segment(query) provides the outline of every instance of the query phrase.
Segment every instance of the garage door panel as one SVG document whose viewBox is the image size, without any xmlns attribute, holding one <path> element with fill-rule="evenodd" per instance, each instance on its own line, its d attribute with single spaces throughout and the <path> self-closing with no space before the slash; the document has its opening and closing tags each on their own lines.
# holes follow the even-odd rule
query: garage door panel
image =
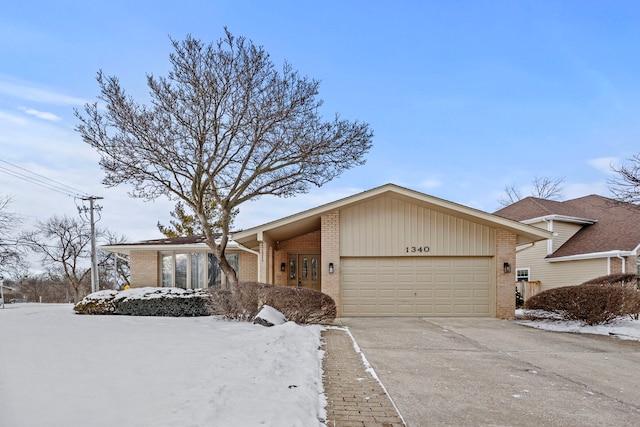
<svg viewBox="0 0 640 427">
<path fill-rule="evenodd" d="M 492 257 L 414 257 L 412 258 L 346 258 L 341 261 L 341 282 L 342 316 L 491 316 Z"/>
</svg>

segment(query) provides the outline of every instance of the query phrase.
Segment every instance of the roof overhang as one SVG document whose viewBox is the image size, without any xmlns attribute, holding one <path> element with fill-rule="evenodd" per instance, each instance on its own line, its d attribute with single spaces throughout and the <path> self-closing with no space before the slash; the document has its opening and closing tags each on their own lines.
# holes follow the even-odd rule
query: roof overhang
<svg viewBox="0 0 640 427">
<path fill-rule="evenodd" d="M 545 261 L 550 262 L 555 262 L 572 261 L 590 259 L 606 258 L 621 257 L 632 256 L 636 256 L 637 252 L 635 251 L 631 251 L 613 250 L 611 251 L 597 252 L 558 257 L 550 258 L 545 258 Z"/>
<path fill-rule="evenodd" d="M 520 221 L 524 224 L 531 224 L 549 221 L 560 221 L 570 223 L 580 224 L 585 225 L 589 225 L 593 224 L 597 222 L 597 220 L 568 216 L 553 214 L 534 218 L 522 221 Z"/>
<path fill-rule="evenodd" d="M 99 246 L 98 248 L 104 251 L 120 254 L 129 255 L 133 251 L 148 251 L 169 252 L 173 251 L 188 252 L 205 252 L 211 250 L 206 243 L 174 244 L 146 244 L 142 242 L 140 243 L 127 244 L 105 245 Z M 246 249 L 232 240 L 230 240 L 227 245 L 226 250 L 246 250 Z"/>
<path fill-rule="evenodd" d="M 521 244 L 549 239 L 553 236 L 550 232 L 527 224 L 505 218 L 432 196 L 392 184 L 387 184 L 382 186 L 332 202 L 274 221 L 233 234 L 235 241 L 248 248 L 255 249 L 261 241 L 265 241 L 265 236 L 274 241 L 283 241 L 308 232 L 319 230 L 322 215 L 337 210 L 343 209 L 357 204 L 366 200 L 389 195 L 416 203 L 426 205 L 433 209 L 494 228 L 505 229 L 517 235 L 517 244 Z"/>
</svg>

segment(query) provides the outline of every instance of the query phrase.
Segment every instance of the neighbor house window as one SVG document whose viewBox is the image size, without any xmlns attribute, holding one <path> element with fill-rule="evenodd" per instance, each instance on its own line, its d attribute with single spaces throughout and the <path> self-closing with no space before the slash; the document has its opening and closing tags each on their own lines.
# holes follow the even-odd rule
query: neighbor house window
<svg viewBox="0 0 640 427">
<path fill-rule="evenodd" d="M 226 282 L 225 278 L 220 269 L 217 260 L 213 254 L 207 254 L 202 252 L 186 253 L 172 253 L 161 253 L 161 285 L 164 287 L 177 287 L 185 289 L 197 289 L 209 287 L 219 287 Z M 227 259 L 233 268 L 238 272 L 239 258 L 237 254 L 228 254 Z"/>
<path fill-rule="evenodd" d="M 516 281 L 520 281 L 529 282 L 530 280 L 530 271 L 529 267 L 524 269 L 516 269 Z"/>
</svg>

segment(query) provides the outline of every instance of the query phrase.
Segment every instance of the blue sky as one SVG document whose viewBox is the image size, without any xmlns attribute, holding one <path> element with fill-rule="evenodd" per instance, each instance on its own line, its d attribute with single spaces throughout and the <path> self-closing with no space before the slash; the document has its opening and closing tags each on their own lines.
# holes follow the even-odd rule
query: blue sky
<svg viewBox="0 0 640 427">
<path fill-rule="evenodd" d="M 320 94 L 327 119 L 337 112 L 344 118 L 369 122 L 376 135 L 366 166 L 356 168 L 323 187 L 284 202 L 270 197 L 243 206 L 235 226 L 243 229 L 390 182 L 489 212 L 499 209 L 497 201 L 506 185 L 516 184 L 526 196 L 534 176 L 565 177 L 564 198 L 595 194 L 608 195 L 609 163 L 623 160 L 640 151 L 640 4 L 636 1 L 314 1 L 180 1 L 41 2 L 25 0 L 0 6 L 0 167 L 14 169 L 2 160 L 50 178 L 88 194 L 104 197 L 100 224 L 136 240 L 159 237 L 156 221 L 167 223 L 173 204 L 162 199 L 151 203 L 127 197 L 126 188 L 104 189 L 97 155 L 74 131 L 73 109 L 95 100 L 99 90 L 95 78 L 98 69 L 118 77 L 131 95 L 143 101 L 147 96 L 145 73 L 164 75 L 168 69 L 169 36 L 179 40 L 188 34 L 211 43 L 222 37 L 224 25 L 235 35 L 242 35 L 265 47 L 278 66 L 287 59 L 300 73 L 322 81 Z M 23 228 L 55 214 L 77 215 L 75 198 L 30 184 L 0 171 L 0 194 L 13 196 L 11 210 L 24 216 Z"/>
</svg>

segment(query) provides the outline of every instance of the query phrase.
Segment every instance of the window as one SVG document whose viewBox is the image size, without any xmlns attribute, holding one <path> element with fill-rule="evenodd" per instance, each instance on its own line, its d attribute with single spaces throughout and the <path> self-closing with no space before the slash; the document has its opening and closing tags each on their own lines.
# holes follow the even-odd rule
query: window
<svg viewBox="0 0 640 427">
<path fill-rule="evenodd" d="M 177 287 L 185 289 L 198 289 L 208 287 L 219 287 L 226 282 L 225 278 L 214 255 L 201 252 L 196 252 L 192 253 L 165 253 L 161 254 L 161 285 L 164 287 Z M 239 258 L 238 254 L 228 254 L 227 259 L 231 266 L 238 272 L 239 270 Z"/>
<path fill-rule="evenodd" d="M 523 269 L 516 269 L 516 281 L 521 282 L 519 281 L 529 282 L 530 280 L 530 270 L 529 268 L 525 268 Z"/>
</svg>

